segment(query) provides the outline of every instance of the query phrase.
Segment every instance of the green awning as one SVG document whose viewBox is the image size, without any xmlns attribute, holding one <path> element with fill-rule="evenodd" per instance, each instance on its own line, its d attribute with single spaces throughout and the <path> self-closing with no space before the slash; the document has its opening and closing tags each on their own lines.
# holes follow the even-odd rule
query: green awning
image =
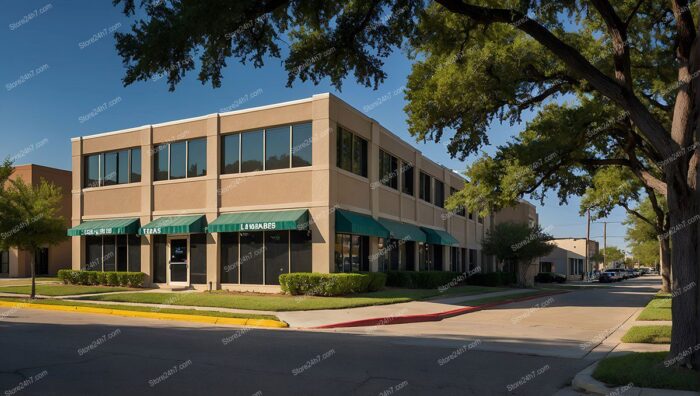
<svg viewBox="0 0 700 396">
<path fill-rule="evenodd" d="M 309 223 L 309 214 L 307 209 L 298 209 L 294 210 L 253 212 L 227 213 L 220 216 L 208 226 L 208 232 L 212 233 L 217 232 L 240 232 L 276 230 L 307 230 Z"/>
<path fill-rule="evenodd" d="M 390 234 L 388 230 L 377 221 L 370 216 L 345 210 L 337 209 L 335 212 L 335 227 L 336 233 L 342 233 L 369 236 L 373 236 L 385 238 L 389 238 Z"/>
<path fill-rule="evenodd" d="M 378 220 L 380 224 L 389 230 L 391 238 L 400 240 L 409 241 L 426 242 L 427 240 L 426 234 L 417 226 L 383 218 L 379 218 Z"/>
<path fill-rule="evenodd" d="M 67 234 L 69 236 L 81 236 L 110 235 L 133 234 L 137 234 L 139 229 L 140 222 L 138 218 L 120 218 L 122 219 L 96 220 L 86 221 L 75 227 L 68 229 Z"/>
<path fill-rule="evenodd" d="M 451 245 L 458 245 L 459 241 L 446 231 L 438 230 L 425 227 L 420 227 L 422 231 L 426 234 L 427 238 L 427 242 L 431 244 L 444 245 L 450 246 Z"/>
<path fill-rule="evenodd" d="M 140 228 L 138 233 L 144 235 L 161 234 L 183 234 L 202 233 L 206 232 L 206 221 L 204 215 L 191 215 L 187 216 L 182 216 L 162 217 L 155 220 Z"/>
</svg>

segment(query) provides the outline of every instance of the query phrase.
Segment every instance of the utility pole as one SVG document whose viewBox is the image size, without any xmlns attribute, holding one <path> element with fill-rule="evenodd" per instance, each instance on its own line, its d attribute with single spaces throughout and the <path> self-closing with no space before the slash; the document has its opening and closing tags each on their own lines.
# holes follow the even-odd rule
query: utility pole
<svg viewBox="0 0 700 396">
<path fill-rule="evenodd" d="M 603 236 L 604 238 L 604 247 L 603 251 L 604 263 L 604 268 L 607 268 L 607 259 L 606 255 L 607 241 L 607 231 L 606 233 L 607 227 L 607 222 L 603 222 L 604 226 Z"/>
<path fill-rule="evenodd" d="M 589 268 L 589 250 L 590 228 L 590 209 L 588 209 L 587 212 L 587 233 L 585 247 L 585 267 L 587 272 L 592 272 L 592 268 Z"/>
</svg>

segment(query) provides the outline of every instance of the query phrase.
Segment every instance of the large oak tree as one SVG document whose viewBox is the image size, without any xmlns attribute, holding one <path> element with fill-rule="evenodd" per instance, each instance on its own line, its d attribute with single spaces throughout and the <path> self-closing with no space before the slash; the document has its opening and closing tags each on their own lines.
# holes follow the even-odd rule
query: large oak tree
<svg viewBox="0 0 700 396">
<path fill-rule="evenodd" d="M 222 70 L 230 58 L 259 67 L 272 58 L 282 58 L 291 85 L 297 78 L 317 82 L 327 77 L 338 89 L 349 74 L 360 84 L 376 87 L 386 79 L 383 60 L 399 47 L 407 48 L 414 62 L 406 93 L 410 132 L 420 139 L 449 139 L 450 154 L 463 158 L 478 151 L 488 140 L 487 130 L 494 121 L 519 121 L 523 110 L 535 111 L 536 116 L 515 141 L 499 149 L 495 156 L 480 158 L 467 172 L 472 182 L 453 199 L 473 208 L 486 201 L 488 211 L 513 203 L 523 193 L 541 197 L 548 191 L 555 191 L 564 203 L 570 195 L 583 195 L 596 169 L 613 165 L 626 167 L 647 188 L 667 197 L 672 247 L 673 288 L 677 290 L 698 281 L 700 194 L 698 169 L 700 150 L 695 144 L 698 138 L 698 61 L 696 11 L 686 0 L 651 1 L 647 0 L 435 0 L 362 0 L 346 2 L 311 0 L 264 0 L 260 1 L 188 0 L 114 0 L 131 16 L 139 4 L 144 10 L 129 33 L 117 34 L 117 49 L 127 67 L 125 85 L 165 73 L 172 90 L 185 74 L 199 66 L 198 78 L 217 87 L 222 83 Z M 700 343 L 700 287 L 674 297 L 671 355 L 678 356 Z M 700 367 L 700 351 L 678 360 L 680 364 Z"/>
</svg>

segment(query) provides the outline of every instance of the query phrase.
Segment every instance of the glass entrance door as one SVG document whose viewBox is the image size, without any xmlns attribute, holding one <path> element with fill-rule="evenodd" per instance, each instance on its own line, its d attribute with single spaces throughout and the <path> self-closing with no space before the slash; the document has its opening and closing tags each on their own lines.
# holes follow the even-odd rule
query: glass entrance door
<svg viewBox="0 0 700 396">
<path fill-rule="evenodd" d="M 169 239 L 169 260 L 168 264 L 169 268 L 168 275 L 168 284 L 175 286 L 189 286 L 189 274 L 188 265 L 189 261 L 188 244 L 188 239 L 184 236 L 179 238 L 173 238 Z"/>
</svg>

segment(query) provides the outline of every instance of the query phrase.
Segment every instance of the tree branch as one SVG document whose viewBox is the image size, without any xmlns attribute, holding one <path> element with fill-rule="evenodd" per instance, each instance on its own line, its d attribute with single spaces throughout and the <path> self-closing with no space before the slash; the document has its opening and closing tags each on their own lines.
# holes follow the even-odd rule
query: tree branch
<svg viewBox="0 0 700 396">
<path fill-rule="evenodd" d="M 632 82 L 630 61 L 630 57 L 627 40 L 627 26 L 620 18 L 608 0 L 591 0 L 591 2 L 599 13 L 605 22 L 609 32 L 613 46 L 613 57 L 616 79 L 624 86 L 632 92 Z"/>
<path fill-rule="evenodd" d="M 609 98 L 627 111 L 637 127 L 644 133 L 646 137 L 661 154 L 667 157 L 678 149 L 678 144 L 671 139 L 662 124 L 656 119 L 633 93 L 617 83 L 592 65 L 583 57 L 579 51 L 562 41 L 546 28 L 519 12 L 514 10 L 491 8 L 467 4 L 460 0 L 435 0 L 441 5 L 452 12 L 466 16 L 481 24 L 498 23 L 505 23 L 512 24 L 548 49 L 562 61 L 574 74 L 587 81 L 603 95 Z"/>
</svg>

